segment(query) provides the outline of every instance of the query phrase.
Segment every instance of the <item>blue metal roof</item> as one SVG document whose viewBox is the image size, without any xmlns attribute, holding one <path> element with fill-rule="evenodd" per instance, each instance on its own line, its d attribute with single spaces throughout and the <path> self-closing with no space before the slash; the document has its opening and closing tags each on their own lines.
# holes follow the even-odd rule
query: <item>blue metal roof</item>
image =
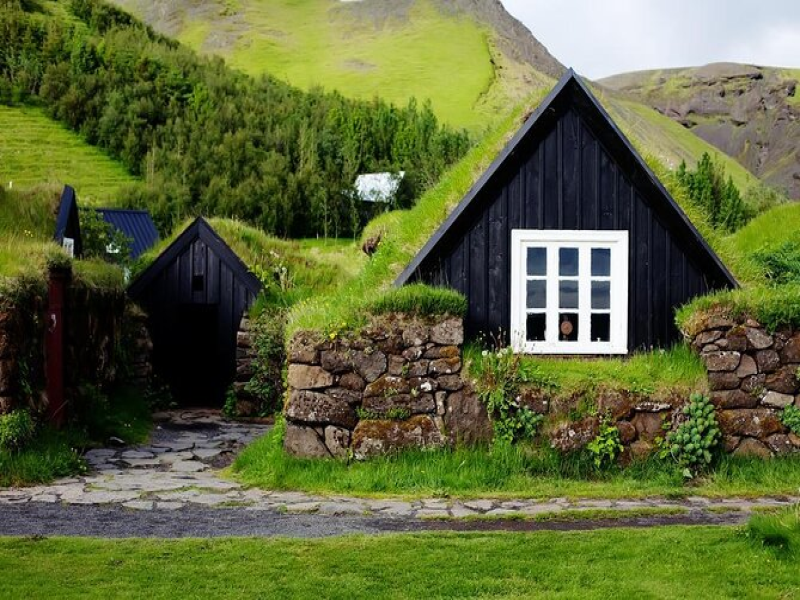
<svg viewBox="0 0 800 600">
<path fill-rule="evenodd" d="M 131 239 L 131 250 L 130 255 L 132 259 L 136 259 L 143 253 L 155 245 L 159 240 L 159 235 L 154 223 L 148 211 L 115 209 L 102 208 L 97 210 L 102 216 L 104 220 Z"/>
</svg>

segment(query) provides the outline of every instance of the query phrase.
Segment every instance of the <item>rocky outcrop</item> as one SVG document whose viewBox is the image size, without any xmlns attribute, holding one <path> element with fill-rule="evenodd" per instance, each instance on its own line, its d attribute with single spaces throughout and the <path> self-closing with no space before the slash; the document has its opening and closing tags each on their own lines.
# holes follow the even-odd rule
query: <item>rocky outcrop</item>
<svg viewBox="0 0 800 600">
<path fill-rule="evenodd" d="M 284 409 L 288 425 L 285 449 L 294 455 L 338 457 L 350 455 L 362 459 L 411 447 L 436 447 L 448 443 L 476 443 L 491 439 L 492 427 L 483 405 L 462 379 L 461 345 L 464 340 L 462 320 L 454 318 L 430 319 L 413 318 L 400 315 L 372 317 L 368 326 L 352 336 L 332 339 L 308 331 L 294 334 L 288 345 L 288 397 Z"/>
<path fill-rule="evenodd" d="M 721 62 L 694 69 L 680 69 L 624 74 L 601 80 L 603 85 L 630 95 L 677 121 L 705 140 L 737 160 L 758 177 L 763 178 L 768 184 L 787 190 L 792 198 L 800 198 L 800 105 L 798 101 L 798 73 L 793 71 Z"/>
</svg>

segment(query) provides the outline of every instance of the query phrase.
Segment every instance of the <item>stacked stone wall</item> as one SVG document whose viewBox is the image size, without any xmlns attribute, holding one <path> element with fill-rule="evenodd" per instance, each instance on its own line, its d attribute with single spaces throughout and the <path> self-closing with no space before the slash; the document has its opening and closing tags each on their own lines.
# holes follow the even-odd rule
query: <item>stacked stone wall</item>
<svg viewBox="0 0 800 600">
<path fill-rule="evenodd" d="M 751 319 L 744 319 L 739 322 L 723 317 L 709 316 L 693 338 L 692 343 L 707 367 L 712 401 L 717 408 L 718 417 L 723 434 L 726 450 L 735 454 L 765 456 L 798 452 L 800 448 L 800 438 L 789 431 L 781 422 L 781 412 L 789 405 L 800 406 L 800 382 L 797 377 L 800 366 L 800 332 L 786 329 L 770 333 L 759 323 Z"/>
<path fill-rule="evenodd" d="M 357 335 L 344 338 L 326 339 L 318 333 L 300 332 L 290 340 L 288 352 L 288 397 L 284 411 L 287 422 L 285 448 L 291 454 L 309 457 L 352 457 L 361 459 L 402 449 L 439 447 L 449 442 L 462 441 L 467 443 L 491 437 L 491 426 L 485 411 L 463 380 L 461 346 L 464 340 L 462 319 L 448 318 L 439 320 L 397 315 L 372 317 L 371 323 Z"/>
</svg>

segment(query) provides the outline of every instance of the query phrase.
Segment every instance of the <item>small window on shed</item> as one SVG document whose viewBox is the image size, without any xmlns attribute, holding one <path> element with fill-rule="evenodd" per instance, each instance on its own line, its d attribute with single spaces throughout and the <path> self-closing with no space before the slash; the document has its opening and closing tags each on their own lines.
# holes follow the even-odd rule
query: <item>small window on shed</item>
<svg viewBox="0 0 800 600">
<path fill-rule="evenodd" d="M 627 354 L 628 272 L 628 233 L 624 231 L 569 231 L 513 230 L 512 235 L 512 279 L 511 324 L 512 344 L 516 352 L 542 354 Z"/>
<path fill-rule="evenodd" d="M 192 292 L 204 292 L 204 277 L 201 273 L 200 275 L 197 274 L 192 276 Z"/>
</svg>

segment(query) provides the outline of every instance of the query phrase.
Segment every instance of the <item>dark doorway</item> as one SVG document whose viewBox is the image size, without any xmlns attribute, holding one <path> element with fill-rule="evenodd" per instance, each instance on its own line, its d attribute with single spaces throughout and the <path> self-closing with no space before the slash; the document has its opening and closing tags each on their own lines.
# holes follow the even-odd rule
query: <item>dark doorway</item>
<svg viewBox="0 0 800 600">
<path fill-rule="evenodd" d="M 172 356 L 168 358 L 171 366 L 167 371 L 175 399 L 181 406 L 220 406 L 223 401 L 226 383 L 230 377 L 229 366 L 221 355 L 219 344 L 218 325 L 218 307 L 214 304 L 184 304 L 176 307 L 174 318 L 174 340 L 172 346 Z"/>
</svg>

